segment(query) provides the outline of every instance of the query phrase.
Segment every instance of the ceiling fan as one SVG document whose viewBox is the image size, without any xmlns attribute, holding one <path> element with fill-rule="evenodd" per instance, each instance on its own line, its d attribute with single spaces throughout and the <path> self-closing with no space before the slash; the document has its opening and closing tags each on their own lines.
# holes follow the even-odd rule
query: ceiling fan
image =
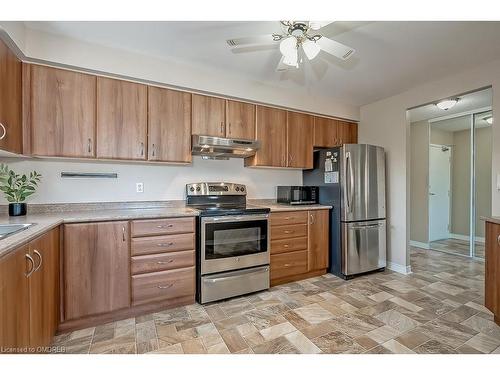
<svg viewBox="0 0 500 375">
<path fill-rule="evenodd" d="M 312 60 L 318 55 L 321 50 L 345 61 L 354 54 L 355 50 L 338 42 L 321 35 L 321 30 L 326 26 L 332 23 L 331 21 L 280 21 L 282 28 L 282 33 L 278 34 L 276 33 L 251 37 L 246 37 L 226 40 L 230 47 L 239 47 L 249 45 L 255 45 L 272 44 L 279 42 L 280 51 L 282 55 L 277 67 L 277 71 L 281 71 L 286 70 L 292 67 L 298 68 L 303 61 L 304 54 L 308 60 Z"/>
</svg>

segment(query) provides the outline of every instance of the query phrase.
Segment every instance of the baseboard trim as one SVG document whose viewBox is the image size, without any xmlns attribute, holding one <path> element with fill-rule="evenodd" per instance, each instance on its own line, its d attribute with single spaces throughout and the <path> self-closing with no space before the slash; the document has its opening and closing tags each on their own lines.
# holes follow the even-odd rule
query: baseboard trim
<svg viewBox="0 0 500 375">
<path fill-rule="evenodd" d="M 418 241 L 414 241 L 410 240 L 409 245 L 410 243 L 410 246 L 429 250 L 430 248 L 430 247 L 429 243 L 420 242 Z"/>
<path fill-rule="evenodd" d="M 409 266 L 405 266 L 395 263 L 391 262 L 387 262 L 387 268 L 395 272 L 407 275 L 412 273 L 410 264 Z"/>
</svg>

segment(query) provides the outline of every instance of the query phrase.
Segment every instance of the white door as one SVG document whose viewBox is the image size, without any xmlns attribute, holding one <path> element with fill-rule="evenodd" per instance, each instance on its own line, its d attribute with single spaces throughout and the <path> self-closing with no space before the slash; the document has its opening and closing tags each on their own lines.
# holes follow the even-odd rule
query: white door
<svg viewBox="0 0 500 375">
<path fill-rule="evenodd" d="M 451 148 L 439 145 L 430 145 L 429 173 L 429 241 L 434 241 L 449 238 L 450 222 L 450 190 L 451 168 Z"/>
</svg>

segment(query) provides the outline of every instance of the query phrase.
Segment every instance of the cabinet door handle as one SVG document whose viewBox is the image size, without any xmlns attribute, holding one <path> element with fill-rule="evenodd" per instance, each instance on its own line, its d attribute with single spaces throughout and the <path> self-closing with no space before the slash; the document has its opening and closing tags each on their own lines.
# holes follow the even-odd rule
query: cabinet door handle
<svg viewBox="0 0 500 375">
<path fill-rule="evenodd" d="M 126 227 L 122 226 L 122 241 L 124 242 L 126 241 L 125 234 L 125 228 Z"/>
<path fill-rule="evenodd" d="M 154 158 L 155 154 L 155 145 L 153 142 L 152 147 L 152 155 Z"/>
<path fill-rule="evenodd" d="M 25 254 L 25 256 L 29 261 L 31 265 L 31 267 L 27 273 L 25 275 L 26 277 L 30 277 L 33 272 L 34 272 L 35 268 L 35 263 L 33 259 L 29 254 Z"/>
<path fill-rule="evenodd" d="M 92 142 L 91 138 L 88 138 L 88 146 L 87 144 L 88 148 L 87 146 L 88 153 L 91 153 L 92 151 Z"/>
<path fill-rule="evenodd" d="M 140 144 L 141 148 L 140 152 L 140 156 L 144 156 L 144 142 L 141 142 Z"/>
<path fill-rule="evenodd" d="M 230 124 L 229 122 L 228 127 L 229 134 L 231 134 L 231 122 Z"/>
<path fill-rule="evenodd" d="M 4 125 L 0 122 L 0 132 L 1 130 L 0 140 L 4 139 L 6 135 L 6 129 Z"/>
<path fill-rule="evenodd" d="M 223 136 L 225 134 L 223 134 L 224 132 L 224 124 L 222 121 L 220 124 L 220 132 Z"/>
<path fill-rule="evenodd" d="M 500 234 L 497 238 L 497 242 L 500 247 Z"/>
<path fill-rule="evenodd" d="M 33 252 L 35 253 L 33 254 L 36 254 L 39 259 L 39 263 L 36 267 L 33 272 L 36 272 L 41 268 L 43 259 L 42 256 L 39 251 L 35 249 Z"/>
<path fill-rule="evenodd" d="M 310 214 L 310 223 L 311 225 L 314 224 L 314 215 L 312 214 Z"/>
</svg>

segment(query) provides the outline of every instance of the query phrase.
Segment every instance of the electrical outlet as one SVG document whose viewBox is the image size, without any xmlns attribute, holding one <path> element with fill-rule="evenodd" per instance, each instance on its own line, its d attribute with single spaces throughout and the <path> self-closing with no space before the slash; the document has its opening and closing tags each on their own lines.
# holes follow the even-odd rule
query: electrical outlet
<svg viewBox="0 0 500 375">
<path fill-rule="evenodd" d="M 139 193 L 143 193 L 144 191 L 144 186 L 142 182 L 138 182 L 137 184 L 136 182 L 136 192 Z"/>
</svg>

